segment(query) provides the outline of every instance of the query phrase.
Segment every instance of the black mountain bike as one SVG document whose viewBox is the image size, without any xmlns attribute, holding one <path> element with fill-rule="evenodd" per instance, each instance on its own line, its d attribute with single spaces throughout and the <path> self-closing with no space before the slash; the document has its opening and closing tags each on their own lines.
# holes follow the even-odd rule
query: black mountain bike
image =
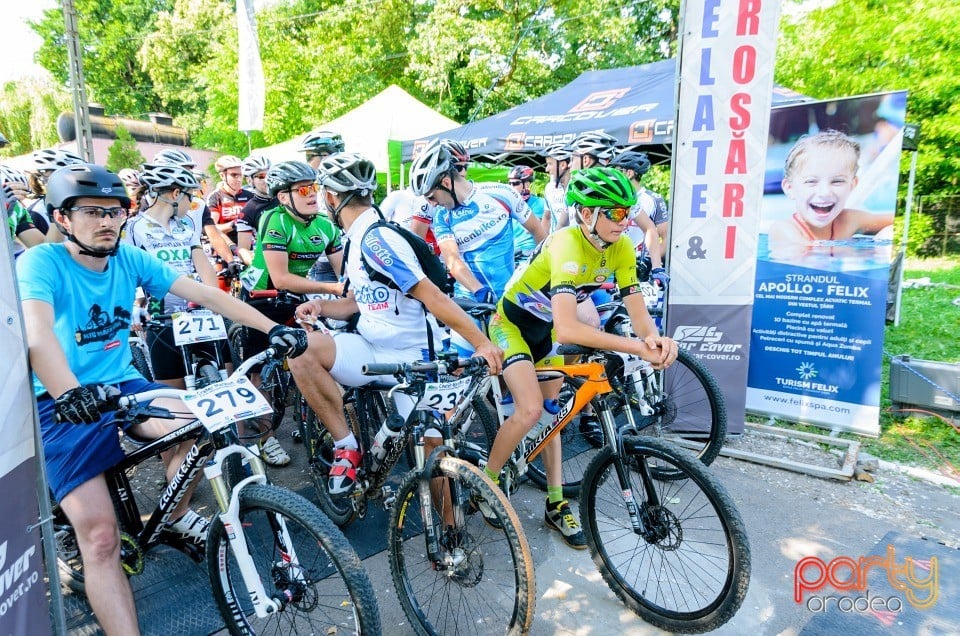
<svg viewBox="0 0 960 636">
<path fill-rule="evenodd" d="M 339 529 L 310 502 L 289 490 L 268 483 L 261 459 L 239 443 L 233 421 L 213 423 L 201 417 L 158 439 L 143 444 L 105 474 L 121 529 L 121 561 L 128 576 L 144 571 L 144 553 L 161 542 L 173 546 L 199 562 L 206 561 L 214 599 L 231 634 L 300 633 L 380 633 L 380 619 L 374 590 L 355 551 Z M 204 550 L 164 530 L 184 492 L 202 469 L 213 490 L 220 511 L 211 522 Z M 179 443 L 197 442 L 145 521 L 138 506 L 129 475 L 136 467 Z M 63 512 L 55 506 L 54 525 L 61 578 L 70 587 L 82 593 L 85 587 L 83 563 L 72 527 Z M 152 418 L 193 418 L 189 413 L 174 413 L 164 408 L 149 406 L 151 400 L 167 397 L 182 398 L 186 392 L 175 389 L 159 389 L 117 398 L 109 407 L 116 409 L 117 421 L 134 423 Z M 197 403 L 210 416 L 217 416 L 218 400 L 254 403 L 256 397 L 253 390 L 221 382 L 200 393 Z M 230 484 L 223 474 L 227 458 L 234 455 L 247 459 L 252 475 Z M 240 365 L 232 379 L 241 377 L 252 365 L 276 356 L 272 348 Z"/>
<path fill-rule="evenodd" d="M 460 457 L 460 451 L 475 455 L 484 447 L 465 442 L 469 436 L 465 428 L 476 417 L 470 404 L 490 380 L 484 360 L 475 357 L 462 362 L 455 357 L 444 357 L 438 362 L 366 365 L 363 374 L 395 377 L 399 382 L 378 382 L 347 390 L 344 399 L 348 423 L 366 451 L 352 493 L 337 499 L 327 491 L 327 479 L 333 454 L 333 440 L 310 410 L 303 415 L 303 440 L 310 457 L 320 508 L 341 526 L 365 515 L 369 503 L 379 499 L 390 512 L 388 547 L 392 577 L 404 611 L 418 634 L 440 634 L 468 628 L 480 633 L 526 633 L 532 623 L 535 601 L 535 582 L 532 556 L 518 517 L 502 492 L 472 462 Z M 412 442 L 414 465 L 395 489 L 386 482 Z M 380 428 L 388 425 L 397 433 L 386 442 L 381 459 L 369 450 Z M 417 406 L 405 420 L 396 411 L 394 394 L 409 394 Z M 488 526 L 478 507 L 487 506 L 499 520 L 500 529 Z M 431 450 L 427 430 L 439 431 L 443 442 Z M 447 375 L 462 368 L 460 377 Z"/>
</svg>

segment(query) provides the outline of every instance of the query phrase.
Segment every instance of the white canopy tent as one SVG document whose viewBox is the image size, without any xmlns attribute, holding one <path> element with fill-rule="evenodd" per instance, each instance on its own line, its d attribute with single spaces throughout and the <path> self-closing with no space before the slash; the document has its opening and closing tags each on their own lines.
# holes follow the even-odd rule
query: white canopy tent
<svg viewBox="0 0 960 636">
<path fill-rule="evenodd" d="M 341 133 L 348 151 L 359 153 L 372 161 L 379 172 L 387 173 L 389 189 L 390 167 L 388 152 L 388 141 L 410 139 L 431 135 L 458 127 L 458 123 L 429 108 L 396 85 L 392 85 L 361 105 L 338 118 L 314 129 Z M 297 148 L 305 132 L 289 140 L 253 151 L 275 161 L 283 161 L 304 158 Z"/>
</svg>

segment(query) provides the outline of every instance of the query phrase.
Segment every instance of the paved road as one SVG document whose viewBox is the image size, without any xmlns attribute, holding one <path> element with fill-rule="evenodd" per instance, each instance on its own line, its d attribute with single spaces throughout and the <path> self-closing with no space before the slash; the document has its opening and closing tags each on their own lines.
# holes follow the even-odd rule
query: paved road
<svg viewBox="0 0 960 636">
<path fill-rule="evenodd" d="M 712 469 L 732 495 L 742 515 L 750 537 L 753 563 L 751 584 L 743 606 L 733 620 L 714 633 L 734 635 L 799 634 L 807 626 L 805 633 L 837 633 L 807 624 L 815 615 L 792 600 L 794 567 L 803 556 L 818 556 L 827 561 L 841 555 L 857 557 L 868 554 L 889 531 L 908 537 L 929 537 L 960 547 L 960 497 L 947 489 L 889 473 L 878 473 L 876 483 L 830 481 L 720 457 Z M 544 493 L 526 484 L 512 499 L 531 545 L 537 576 L 537 608 L 532 633 L 539 636 L 613 634 L 629 636 L 662 633 L 625 608 L 603 582 L 587 551 L 573 551 L 542 524 Z M 385 634 L 397 635 L 413 633 L 402 612 L 388 576 L 374 576 Z M 364 560 L 368 573 L 384 573 L 390 571 L 385 551 Z M 953 606 L 953 628 L 939 633 L 960 633 L 960 608 Z M 279 471 L 294 480 L 299 468 L 292 466 Z M 944 581 L 956 574 L 940 571 Z M 856 636 L 855 631 L 845 630 L 845 636 Z M 874 633 L 872 624 L 864 633 Z"/>
</svg>

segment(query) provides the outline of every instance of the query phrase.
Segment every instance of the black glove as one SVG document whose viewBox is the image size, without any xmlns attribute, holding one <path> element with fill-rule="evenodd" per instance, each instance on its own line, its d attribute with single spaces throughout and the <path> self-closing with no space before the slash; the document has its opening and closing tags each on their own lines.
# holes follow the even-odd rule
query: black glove
<svg viewBox="0 0 960 636">
<path fill-rule="evenodd" d="M 239 275 L 244 268 L 244 264 L 240 259 L 235 259 L 228 263 L 226 268 L 229 275 L 235 277 L 239 276 Z"/>
<path fill-rule="evenodd" d="M 94 424 L 102 418 L 101 406 L 111 407 L 111 401 L 120 395 L 120 391 L 113 386 L 92 384 L 73 388 L 65 392 L 55 400 L 56 421 L 77 424 Z"/>
<path fill-rule="evenodd" d="M 670 276 L 666 272 L 664 268 L 661 267 L 657 268 L 653 268 L 650 273 L 650 280 L 659 284 L 665 291 L 670 280 Z"/>
<path fill-rule="evenodd" d="M 288 327 L 284 325 L 276 325 L 269 331 L 268 336 L 270 346 L 276 350 L 279 356 L 294 358 L 304 353 L 307 348 L 308 343 L 307 334 L 305 330 L 297 328 Z"/>
<path fill-rule="evenodd" d="M 474 297 L 477 302 L 494 305 L 496 305 L 497 301 L 496 296 L 490 288 L 484 286 L 473 292 Z"/>
</svg>

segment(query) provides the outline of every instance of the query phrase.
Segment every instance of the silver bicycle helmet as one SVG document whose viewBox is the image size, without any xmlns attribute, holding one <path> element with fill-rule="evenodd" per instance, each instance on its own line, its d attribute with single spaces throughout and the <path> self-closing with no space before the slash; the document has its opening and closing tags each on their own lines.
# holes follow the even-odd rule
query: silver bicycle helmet
<svg viewBox="0 0 960 636">
<path fill-rule="evenodd" d="M 612 155 L 618 141 L 615 137 L 601 132 L 587 132 L 579 135 L 569 144 L 568 149 L 572 155 L 590 155 L 602 160 L 608 158 Z"/>
<path fill-rule="evenodd" d="M 153 192 L 159 192 L 172 189 L 189 190 L 199 189 L 200 184 L 190 169 L 184 166 L 155 164 L 143 164 L 140 176 L 141 182 Z"/>
<path fill-rule="evenodd" d="M 37 170 L 55 170 L 62 167 L 73 165 L 81 165 L 87 163 L 84 159 L 75 153 L 70 151 L 52 148 L 34 151 L 32 157 Z"/>
<path fill-rule="evenodd" d="M 117 174 L 126 187 L 130 190 L 134 190 L 143 186 L 144 185 L 141 179 L 139 171 L 128 168 L 120 170 Z"/>
<path fill-rule="evenodd" d="M 245 177 L 253 177 L 251 176 L 269 171 L 272 163 L 268 158 L 262 155 L 250 155 L 242 161 L 242 172 Z"/>
<path fill-rule="evenodd" d="M 377 186 L 376 168 L 371 161 L 356 153 L 336 153 L 324 158 L 319 165 L 317 170 L 319 183 L 325 188 L 338 193 L 352 192 L 364 196 L 371 194 L 376 190 Z"/>
<path fill-rule="evenodd" d="M 455 160 L 450 152 L 444 145 L 442 141 L 435 140 L 423 148 L 411 165 L 410 174 L 410 182 L 412 191 L 418 196 L 422 196 L 433 190 L 443 177 L 451 173 L 454 169 Z"/>
<path fill-rule="evenodd" d="M 192 170 L 196 167 L 196 162 L 192 157 L 183 151 L 176 149 L 170 148 L 162 150 L 155 154 L 151 162 L 152 164 L 173 165 L 177 165 L 186 167 Z"/>
<path fill-rule="evenodd" d="M 24 188 L 29 189 L 29 180 L 26 173 L 12 167 L 4 165 L 0 165 L 0 183 L 7 184 L 13 184 Z"/>
<path fill-rule="evenodd" d="M 544 157 L 553 159 L 557 161 L 570 161 L 571 153 L 566 144 L 562 143 L 555 143 L 544 147 L 540 153 Z"/>
</svg>

